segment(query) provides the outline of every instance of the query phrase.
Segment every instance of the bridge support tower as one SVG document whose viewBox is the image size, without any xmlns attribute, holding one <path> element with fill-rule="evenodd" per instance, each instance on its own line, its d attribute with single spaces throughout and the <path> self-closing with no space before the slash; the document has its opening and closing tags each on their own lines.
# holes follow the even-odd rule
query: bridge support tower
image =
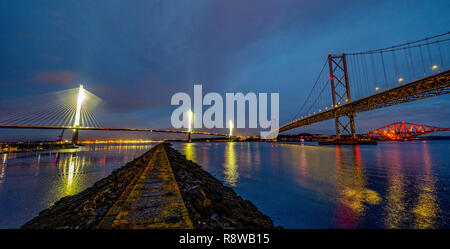
<svg viewBox="0 0 450 249">
<path fill-rule="evenodd" d="M 346 104 L 351 102 L 351 98 L 346 58 L 346 54 L 338 55 L 334 55 L 328 54 L 328 60 L 330 76 L 331 89 L 332 93 L 333 108 Z M 355 132 L 354 113 L 348 113 L 346 117 L 339 117 L 335 116 L 335 122 L 336 134 L 339 139 L 343 134 L 348 134 L 355 138 Z"/>
<path fill-rule="evenodd" d="M 79 129 L 73 129 L 72 142 L 72 144 L 76 144 L 78 143 L 78 139 L 79 135 L 78 136 L 79 132 Z"/>
</svg>

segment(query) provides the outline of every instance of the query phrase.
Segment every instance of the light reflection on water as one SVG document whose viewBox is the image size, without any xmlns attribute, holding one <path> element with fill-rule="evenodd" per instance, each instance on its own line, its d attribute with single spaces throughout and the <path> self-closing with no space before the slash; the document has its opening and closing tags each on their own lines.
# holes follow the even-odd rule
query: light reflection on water
<svg viewBox="0 0 450 249">
<path fill-rule="evenodd" d="M 418 141 L 399 143 L 381 143 L 377 146 L 315 146 L 295 144 L 255 143 L 203 143 L 177 144 L 173 146 L 185 154 L 196 155 L 194 160 L 219 179 L 233 188 L 245 198 L 250 200 L 265 213 L 272 217 L 276 224 L 293 228 L 426 228 L 449 227 L 449 197 L 448 190 L 450 179 L 449 157 L 447 153 L 449 141 Z"/>
<path fill-rule="evenodd" d="M 50 152 L 1 154 L 2 158 L 0 166 L 0 228 L 17 228 L 62 197 L 78 193 L 91 186 L 97 181 L 109 175 L 111 171 L 124 165 L 152 147 L 156 144 L 98 144 L 74 149 L 69 149 Z"/>
<path fill-rule="evenodd" d="M 173 146 L 226 184 L 232 187 L 246 199 L 250 200 L 262 211 L 272 217 L 276 224 L 289 228 L 420 228 L 449 227 L 449 219 L 450 195 L 448 191 L 450 183 L 450 173 L 448 148 L 450 142 L 444 141 L 420 142 L 380 143 L 376 146 L 313 146 L 305 144 L 247 143 L 175 143 Z M 11 228 L 18 227 L 63 196 L 75 194 L 93 185 L 96 181 L 109 175 L 111 171 L 126 164 L 156 144 L 100 144 L 87 146 L 79 150 L 63 150 L 55 152 L 0 154 L 0 228 Z"/>
</svg>

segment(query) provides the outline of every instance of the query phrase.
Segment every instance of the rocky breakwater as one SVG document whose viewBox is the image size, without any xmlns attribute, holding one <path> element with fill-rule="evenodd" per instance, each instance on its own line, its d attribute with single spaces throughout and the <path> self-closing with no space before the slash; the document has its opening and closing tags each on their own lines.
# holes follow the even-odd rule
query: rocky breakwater
<svg viewBox="0 0 450 249">
<path fill-rule="evenodd" d="M 167 154 L 170 162 L 177 182 L 178 182 L 180 190 L 194 227 L 200 229 L 223 229 L 227 228 L 248 229 L 271 229 L 275 228 L 270 217 L 259 211 L 255 205 L 236 194 L 232 188 L 225 186 L 219 181 L 195 163 L 186 159 L 184 155 L 171 148 L 169 144 L 165 144 Z"/>
<path fill-rule="evenodd" d="M 178 188 L 186 208 L 193 227 L 200 229 L 213 229 L 236 228 L 244 229 L 261 228 L 269 229 L 274 228 L 272 220 L 261 212 L 249 201 L 243 199 L 234 192 L 234 190 L 224 185 L 195 163 L 186 159 L 184 155 L 175 150 L 168 144 L 161 144 L 147 152 L 140 157 L 128 163 L 123 167 L 112 172 L 110 176 L 98 181 L 91 187 L 75 195 L 62 198 L 49 208 L 39 213 L 40 214 L 21 227 L 25 229 L 54 229 L 58 228 L 67 229 L 87 229 L 102 228 L 105 220 L 120 200 L 127 197 L 127 189 L 134 188 L 139 185 L 139 179 L 143 180 L 147 175 L 151 176 L 148 171 L 155 168 L 153 164 L 157 165 L 159 162 L 154 163 L 157 155 L 166 154 L 173 173 L 175 189 Z M 159 202 L 156 196 L 155 203 L 148 199 L 153 204 L 143 207 L 150 210 L 142 210 L 147 214 L 162 209 L 154 204 Z M 132 223 L 136 221 L 128 220 Z M 133 190 L 130 195 L 134 194 Z"/>
</svg>

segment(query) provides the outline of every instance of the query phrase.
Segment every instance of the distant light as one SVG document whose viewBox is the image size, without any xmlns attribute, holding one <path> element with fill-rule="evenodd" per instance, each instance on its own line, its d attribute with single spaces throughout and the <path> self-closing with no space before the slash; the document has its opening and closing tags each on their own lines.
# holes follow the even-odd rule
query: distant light
<svg viewBox="0 0 450 249">
<path fill-rule="evenodd" d="M 376 87 L 375 90 L 377 91 L 381 88 L 378 87 Z"/>
<path fill-rule="evenodd" d="M 434 70 L 438 68 L 438 65 L 433 65 L 432 68 L 432 70 Z"/>
<path fill-rule="evenodd" d="M 401 83 L 404 79 L 400 77 L 398 80 L 399 83 Z"/>
<path fill-rule="evenodd" d="M 330 76 L 330 80 L 333 80 L 333 76 Z"/>
</svg>

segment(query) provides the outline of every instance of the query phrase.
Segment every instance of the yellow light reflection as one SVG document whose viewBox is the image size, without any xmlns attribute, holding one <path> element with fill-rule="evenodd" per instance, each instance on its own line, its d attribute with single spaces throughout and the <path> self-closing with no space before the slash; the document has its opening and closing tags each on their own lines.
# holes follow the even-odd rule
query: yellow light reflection
<svg viewBox="0 0 450 249">
<path fill-rule="evenodd" d="M 2 157 L 2 162 L 0 166 L 0 184 L 4 182 L 5 180 L 6 171 L 7 159 L 8 154 L 4 153 Z"/>
<path fill-rule="evenodd" d="M 337 210 L 337 219 L 339 227 L 345 228 L 346 227 L 354 227 L 359 221 L 364 214 L 365 209 L 367 205 L 376 205 L 380 203 L 382 199 L 376 191 L 369 189 L 365 186 L 367 185 L 362 166 L 362 161 L 360 151 L 358 146 L 353 146 L 353 165 L 346 163 L 347 152 L 338 146 L 336 148 L 337 178 L 338 199 L 339 203 Z"/>
<path fill-rule="evenodd" d="M 386 204 L 385 208 L 386 212 L 385 224 L 386 228 L 394 229 L 397 228 L 401 228 L 402 225 L 407 218 L 406 216 L 405 195 L 405 183 L 404 175 L 402 169 L 402 163 L 400 160 L 399 149 L 397 148 L 386 154 L 380 152 L 377 156 L 381 162 L 389 158 L 392 162 L 388 168 L 388 189 L 386 197 Z"/>
<path fill-rule="evenodd" d="M 424 179 L 418 187 L 419 191 L 418 202 L 412 210 L 416 218 L 414 227 L 422 229 L 435 228 L 435 221 L 439 207 L 438 206 L 435 187 L 432 170 L 432 163 L 430 154 L 428 144 L 422 143 L 424 155 L 423 154 L 424 164 L 423 163 L 424 170 L 423 175 Z"/>
<path fill-rule="evenodd" d="M 224 165 L 224 169 L 225 181 L 227 183 L 231 186 L 236 186 L 236 183 L 239 177 L 236 155 L 235 147 L 235 143 L 233 142 L 227 142 L 226 149 Z"/>
<path fill-rule="evenodd" d="M 60 183 L 63 184 L 56 187 L 61 190 L 58 195 L 61 197 L 78 193 L 81 189 L 84 184 L 85 178 L 80 173 L 86 164 L 85 157 L 81 158 L 75 153 L 70 153 L 69 157 L 66 154 L 62 160 L 59 159 L 60 157 L 57 158 L 58 162 L 58 166 L 61 172 L 62 177 Z"/>
<path fill-rule="evenodd" d="M 187 159 L 192 161 L 196 162 L 196 158 L 195 143 L 185 143 L 184 146 L 184 153 Z"/>
</svg>

